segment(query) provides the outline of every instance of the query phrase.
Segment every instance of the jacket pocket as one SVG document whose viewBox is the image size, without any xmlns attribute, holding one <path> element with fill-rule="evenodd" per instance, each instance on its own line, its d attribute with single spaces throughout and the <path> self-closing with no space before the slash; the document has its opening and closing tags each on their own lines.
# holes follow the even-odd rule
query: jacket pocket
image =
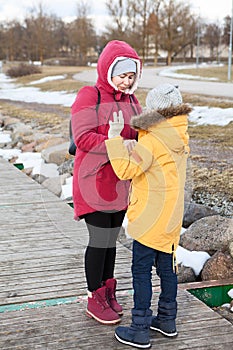
<svg viewBox="0 0 233 350">
<path fill-rule="evenodd" d="M 94 155 L 89 153 L 82 161 L 80 167 L 80 173 L 83 178 L 85 178 L 89 176 L 92 176 L 96 174 L 100 171 L 100 169 L 105 167 L 109 162 L 106 156 L 106 155 L 101 154 L 99 155 Z"/>
</svg>

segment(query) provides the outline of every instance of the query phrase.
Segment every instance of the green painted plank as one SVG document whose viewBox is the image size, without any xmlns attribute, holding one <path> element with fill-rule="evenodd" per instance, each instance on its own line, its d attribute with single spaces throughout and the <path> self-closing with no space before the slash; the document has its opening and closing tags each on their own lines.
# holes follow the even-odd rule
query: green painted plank
<svg viewBox="0 0 233 350">
<path fill-rule="evenodd" d="M 78 303 L 78 301 L 77 297 L 69 297 L 67 298 L 60 298 L 44 300 L 33 302 L 29 302 L 20 304 L 16 304 L 4 305 L 0 306 L 0 313 L 2 313 L 12 311 L 21 311 L 27 309 L 42 308 L 46 307 L 59 305 L 64 304 L 74 303 L 74 302 Z"/>
</svg>

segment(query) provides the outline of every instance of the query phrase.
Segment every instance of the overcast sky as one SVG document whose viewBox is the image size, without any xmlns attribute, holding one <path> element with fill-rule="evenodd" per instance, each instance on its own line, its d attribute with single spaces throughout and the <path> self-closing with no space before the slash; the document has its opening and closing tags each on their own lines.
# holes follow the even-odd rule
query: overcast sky
<svg viewBox="0 0 233 350">
<path fill-rule="evenodd" d="M 76 15 L 76 7 L 79 0 L 9 0 L 0 0 L 0 21 L 4 20 L 21 19 L 25 18 L 25 15 L 29 12 L 32 7 L 38 8 L 38 4 L 42 3 L 43 7 L 48 14 L 55 14 L 59 17 L 64 19 L 71 18 Z M 231 16 L 232 12 L 232 0 L 223 0 L 216 2 L 212 0 L 189 0 L 190 4 L 192 4 L 194 10 L 207 20 L 221 20 L 227 15 Z M 105 6 L 105 0 L 92 0 L 88 1 L 90 8 L 91 13 L 95 18 L 97 27 L 101 27 L 101 23 L 106 24 L 106 18 L 107 12 Z"/>
</svg>

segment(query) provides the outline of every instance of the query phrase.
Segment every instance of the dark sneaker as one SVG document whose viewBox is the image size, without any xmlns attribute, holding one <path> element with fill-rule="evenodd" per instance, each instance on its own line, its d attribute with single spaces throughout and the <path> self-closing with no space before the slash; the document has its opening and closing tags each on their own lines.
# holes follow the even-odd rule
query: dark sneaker
<svg viewBox="0 0 233 350">
<path fill-rule="evenodd" d="M 131 326 L 132 327 L 125 327 L 121 326 L 116 328 L 115 332 L 115 336 L 118 341 L 124 344 L 134 347 L 142 349 L 147 349 L 151 347 L 151 345 L 149 337 L 149 330 L 143 330 L 135 329 Z"/>
<path fill-rule="evenodd" d="M 178 335 L 176 328 L 175 320 L 170 320 L 161 322 L 160 319 L 159 321 L 155 315 L 153 318 L 152 316 L 152 320 L 151 324 L 150 329 L 153 330 L 157 331 L 168 337 L 174 337 Z"/>
<path fill-rule="evenodd" d="M 121 321 L 121 319 L 119 316 L 110 306 L 107 299 L 107 291 L 105 285 L 97 290 L 92 292 L 92 296 L 88 298 L 88 303 L 86 312 L 89 317 L 93 318 L 99 322 L 103 324 L 115 324 Z"/>
<path fill-rule="evenodd" d="M 117 285 L 116 279 L 112 278 L 110 279 L 108 279 L 105 283 L 106 289 L 107 287 L 107 298 L 110 306 L 114 311 L 120 315 L 123 315 L 123 310 L 121 305 L 117 302 L 116 297 L 116 283 Z"/>
</svg>

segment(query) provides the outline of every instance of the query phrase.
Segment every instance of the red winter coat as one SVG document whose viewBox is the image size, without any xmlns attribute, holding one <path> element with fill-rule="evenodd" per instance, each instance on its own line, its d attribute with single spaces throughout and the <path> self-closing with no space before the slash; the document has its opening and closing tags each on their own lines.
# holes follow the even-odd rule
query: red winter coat
<svg viewBox="0 0 233 350">
<path fill-rule="evenodd" d="M 98 61 L 97 68 L 98 76 L 96 85 L 99 90 L 101 98 L 101 103 L 96 113 L 96 106 L 98 98 L 97 90 L 92 86 L 86 86 L 80 89 L 74 102 L 71 109 L 72 119 L 72 129 L 74 141 L 77 147 L 74 164 L 73 177 L 73 191 L 74 213 L 75 219 L 79 219 L 81 215 L 97 211 L 117 211 L 126 209 L 128 202 L 129 180 L 119 180 L 113 170 L 108 158 L 105 143 L 108 138 L 109 120 L 113 120 L 113 112 L 122 110 L 125 124 L 121 137 L 128 139 L 135 139 L 137 134 L 129 125 L 132 116 L 141 113 L 141 108 L 136 98 L 133 94 L 137 86 L 138 80 L 141 73 L 141 62 L 136 52 L 126 42 L 114 40 L 108 43 L 101 54 Z M 127 94 L 119 91 L 111 82 L 111 74 L 112 68 L 118 59 L 125 57 L 134 59 L 137 65 L 137 70 L 135 82 Z"/>
</svg>

